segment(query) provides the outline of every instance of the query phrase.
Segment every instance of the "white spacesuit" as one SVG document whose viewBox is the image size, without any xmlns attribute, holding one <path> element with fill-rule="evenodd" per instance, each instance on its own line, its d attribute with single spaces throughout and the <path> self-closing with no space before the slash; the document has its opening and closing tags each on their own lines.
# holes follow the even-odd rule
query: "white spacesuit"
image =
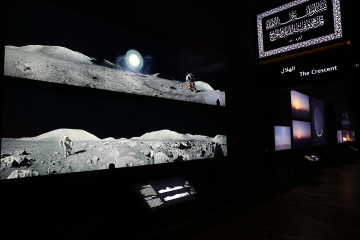
<svg viewBox="0 0 360 240">
<path fill-rule="evenodd" d="M 193 81 L 193 77 L 192 73 L 187 73 L 186 76 L 186 83 L 189 84 Z"/>
<path fill-rule="evenodd" d="M 60 139 L 59 143 L 62 148 L 63 146 L 64 152 L 64 157 L 66 157 L 70 155 L 71 153 L 72 148 L 73 144 L 69 137 L 68 136 L 64 136 Z"/>
<path fill-rule="evenodd" d="M 186 77 L 186 81 L 185 85 L 187 89 L 188 87 L 191 91 L 196 92 L 196 89 L 195 82 L 193 82 L 195 78 L 194 77 L 192 73 L 187 73 Z"/>
</svg>

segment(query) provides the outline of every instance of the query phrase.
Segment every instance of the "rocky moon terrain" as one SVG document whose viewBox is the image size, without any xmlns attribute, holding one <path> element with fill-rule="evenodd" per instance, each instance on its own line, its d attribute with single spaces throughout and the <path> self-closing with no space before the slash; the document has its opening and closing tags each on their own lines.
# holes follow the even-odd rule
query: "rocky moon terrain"
<svg viewBox="0 0 360 240">
<path fill-rule="evenodd" d="M 134 94 L 185 101 L 213 105 L 225 106 L 225 92 L 213 89 L 208 83 L 201 81 L 195 81 L 198 92 L 194 93 L 185 87 L 185 75 L 183 81 L 177 80 L 171 80 L 159 77 L 161 74 L 155 74 L 149 75 L 125 71 L 120 69 L 112 63 L 104 59 L 100 60 L 89 57 L 79 52 L 73 51 L 67 48 L 58 46 L 28 45 L 23 47 L 9 46 L 5 46 L 4 69 L 4 75 L 6 76 L 57 83 L 62 84 L 93 88 Z"/>
<path fill-rule="evenodd" d="M 147 133 L 139 137 L 135 137 L 130 139 L 115 139 L 113 138 L 99 139 L 95 136 L 83 130 L 65 129 L 59 129 L 32 138 L 10 139 L 2 138 L 1 143 L 1 154 L 0 179 L 4 179 L 28 177 L 43 175 L 60 174 L 74 172 L 88 171 L 104 169 L 108 169 L 112 167 L 118 168 L 167 163 L 179 161 L 187 161 L 199 159 L 205 159 L 224 156 L 227 156 L 227 145 L 226 136 L 222 135 L 218 135 L 213 138 L 199 135 L 181 134 L 168 130 L 163 130 Z M 60 137 L 65 135 L 69 136 L 73 143 L 73 148 L 70 156 L 64 158 L 63 149 L 59 144 Z"/>
</svg>

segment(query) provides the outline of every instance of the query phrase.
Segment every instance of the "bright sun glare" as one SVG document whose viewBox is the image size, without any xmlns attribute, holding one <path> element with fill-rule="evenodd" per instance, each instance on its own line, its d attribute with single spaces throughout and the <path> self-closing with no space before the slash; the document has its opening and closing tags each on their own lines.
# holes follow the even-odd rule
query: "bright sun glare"
<svg viewBox="0 0 360 240">
<path fill-rule="evenodd" d="M 134 54 L 130 54 L 129 56 L 129 60 L 130 64 L 134 67 L 138 67 L 140 63 L 140 61 L 139 56 L 133 53 Z"/>
<path fill-rule="evenodd" d="M 126 64 L 128 68 L 134 71 L 139 72 L 140 72 L 143 66 L 144 62 L 142 57 L 140 53 L 134 49 L 131 49 L 127 51 L 125 59 L 126 59 Z"/>
</svg>

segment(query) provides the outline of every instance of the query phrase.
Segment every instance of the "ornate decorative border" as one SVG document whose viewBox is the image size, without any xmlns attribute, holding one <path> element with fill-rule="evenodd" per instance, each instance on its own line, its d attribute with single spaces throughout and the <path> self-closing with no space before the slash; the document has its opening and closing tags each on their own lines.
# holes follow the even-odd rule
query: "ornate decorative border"
<svg viewBox="0 0 360 240">
<path fill-rule="evenodd" d="M 289 3 L 257 15 L 257 26 L 258 38 L 259 58 L 262 58 L 278 54 L 297 49 L 329 41 L 343 37 L 342 36 L 341 14 L 340 5 L 340 0 L 332 0 L 333 6 L 334 32 L 334 33 L 313 39 L 300 42 L 268 51 L 264 51 L 263 39 L 262 24 L 262 18 L 272 15 L 279 12 L 290 8 L 309 1 L 311 0 L 296 0 Z"/>
</svg>

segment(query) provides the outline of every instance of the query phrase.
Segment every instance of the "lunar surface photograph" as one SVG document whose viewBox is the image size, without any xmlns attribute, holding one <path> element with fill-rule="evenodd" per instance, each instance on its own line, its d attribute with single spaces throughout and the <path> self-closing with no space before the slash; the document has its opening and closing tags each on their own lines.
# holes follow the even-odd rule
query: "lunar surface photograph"
<svg viewBox="0 0 360 240">
<path fill-rule="evenodd" d="M 175 162 L 218 157 L 227 155 L 226 141 L 226 136 L 222 135 L 218 135 L 214 137 L 210 137 L 198 135 L 182 134 L 168 130 L 161 130 L 144 134 L 138 137 L 117 139 L 110 137 L 104 139 L 100 139 L 92 134 L 80 129 L 58 129 L 53 131 L 30 138 L 9 139 L 5 138 L 1 138 L 1 156 L 0 179 L 6 179 L 76 172 L 128 167 Z"/>
<path fill-rule="evenodd" d="M 85 17 L 81 17 L 57 6 L 47 5 L 34 2 L 30 3 L 24 2 L 25 6 L 8 1 L 7 7 L 5 43 L 4 50 L 4 76 L 27 79 L 31 81 L 43 81 L 61 84 L 106 90 L 118 92 L 204 104 L 222 106 L 226 106 L 225 89 L 225 65 L 224 61 L 207 57 L 163 43 L 157 42 L 149 38 L 136 33 L 136 29 L 132 31 L 116 28 L 100 21 L 95 21 Z M 24 26 L 23 18 L 27 21 Z"/>
</svg>

